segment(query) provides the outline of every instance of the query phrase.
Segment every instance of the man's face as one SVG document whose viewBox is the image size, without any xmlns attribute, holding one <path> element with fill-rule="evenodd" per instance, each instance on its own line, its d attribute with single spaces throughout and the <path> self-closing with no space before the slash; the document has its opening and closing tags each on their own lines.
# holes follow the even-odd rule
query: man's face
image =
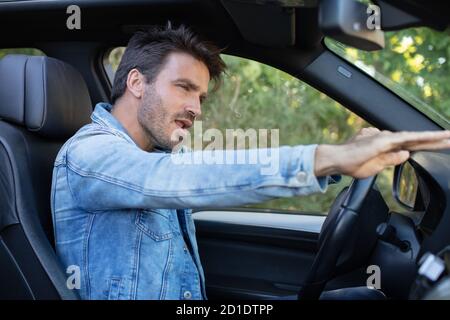
<svg viewBox="0 0 450 320">
<path fill-rule="evenodd" d="M 180 141 L 173 138 L 187 133 L 187 129 L 192 126 L 194 119 L 201 115 L 201 103 L 205 99 L 210 78 L 208 69 L 204 63 L 187 54 L 186 53 L 172 53 L 168 56 L 165 64 L 152 84 L 146 84 L 141 105 L 138 114 L 138 121 L 150 140 L 151 145 L 171 150 Z"/>
</svg>

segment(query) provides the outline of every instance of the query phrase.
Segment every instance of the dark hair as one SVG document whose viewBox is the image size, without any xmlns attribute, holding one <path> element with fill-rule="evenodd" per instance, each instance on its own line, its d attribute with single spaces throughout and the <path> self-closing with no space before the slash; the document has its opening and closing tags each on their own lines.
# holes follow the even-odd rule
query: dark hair
<svg viewBox="0 0 450 320">
<path fill-rule="evenodd" d="M 210 42 L 202 40 L 187 27 L 182 25 L 177 28 L 173 28 L 170 23 L 165 27 L 156 26 L 146 30 L 136 32 L 130 39 L 117 70 L 114 80 L 111 95 L 112 104 L 125 93 L 128 74 L 133 68 L 138 69 L 146 78 L 149 83 L 153 82 L 161 70 L 169 53 L 178 52 L 188 53 L 205 64 L 209 70 L 210 78 L 214 80 L 215 84 L 214 91 L 219 87 L 222 73 L 225 70 L 226 66 L 220 56 L 221 50 Z"/>
</svg>

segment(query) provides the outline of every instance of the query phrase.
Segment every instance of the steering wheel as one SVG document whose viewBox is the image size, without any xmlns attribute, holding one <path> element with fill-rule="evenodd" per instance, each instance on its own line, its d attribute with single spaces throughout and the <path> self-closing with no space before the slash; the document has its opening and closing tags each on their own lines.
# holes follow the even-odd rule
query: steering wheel
<svg viewBox="0 0 450 320">
<path fill-rule="evenodd" d="M 354 179 L 349 188 L 340 193 L 334 201 L 327 218 L 322 227 L 319 238 L 319 249 L 308 275 L 298 294 L 298 299 L 307 300 L 318 300 L 326 284 L 332 277 L 336 268 L 338 260 L 347 242 L 351 237 L 353 233 L 364 202 L 373 186 L 376 179 L 376 175 L 363 179 Z"/>
</svg>

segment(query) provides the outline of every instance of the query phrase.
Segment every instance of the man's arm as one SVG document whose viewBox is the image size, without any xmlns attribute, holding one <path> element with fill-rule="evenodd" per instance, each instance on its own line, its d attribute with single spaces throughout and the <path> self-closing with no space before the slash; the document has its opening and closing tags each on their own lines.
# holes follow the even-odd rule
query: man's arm
<svg viewBox="0 0 450 320">
<path fill-rule="evenodd" d="M 418 133 L 396 133 L 384 132 L 340 145 L 313 145 L 277 148 L 273 154 L 278 158 L 278 171 L 272 174 L 263 174 L 263 163 L 227 164 L 213 164 L 213 156 L 225 159 L 236 159 L 242 156 L 250 160 L 253 156 L 264 155 L 267 149 L 217 151 L 201 151 L 177 155 L 146 152 L 118 137 L 107 134 L 96 134 L 73 140 L 67 151 L 68 181 L 71 190 L 79 205 L 86 210 L 91 211 L 124 208 L 195 208 L 208 206 L 215 207 L 235 206 L 266 201 L 273 198 L 299 196 L 317 192 L 325 192 L 328 182 L 328 175 L 345 174 L 355 177 L 366 177 L 377 173 L 386 167 L 403 162 L 409 157 L 409 150 L 449 148 L 450 131 Z M 193 160 L 200 155 L 204 161 L 197 164 Z"/>
<path fill-rule="evenodd" d="M 318 192 L 325 192 L 328 184 L 328 177 L 318 178 L 314 175 L 314 158 L 317 145 L 311 145 L 291 147 L 287 146 L 273 149 L 227 150 L 206 151 L 174 154 L 145 152 L 121 138 L 113 135 L 97 133 L 74 139 L 68 147 L 66 158 L 68 168 L 67 179 L 73 196 L 81 208 L 90 211 L 124 208 L 195 208 L 208 206 L 215 207 L 235 206 L 253 203 L 259 203 L 273 198 L 298 196 Z M 267 164 L 262 161 L 255 163 L 249 159 L 267 159 L 267 150 L 271 150 L 270 156 L 276 165 L 275 172 L 267 172 Z M 211 160 L 223 158 L 226 164 L 215 164 Z M 238 159 L 247 159 L 243 164 Z"/>
</svg>

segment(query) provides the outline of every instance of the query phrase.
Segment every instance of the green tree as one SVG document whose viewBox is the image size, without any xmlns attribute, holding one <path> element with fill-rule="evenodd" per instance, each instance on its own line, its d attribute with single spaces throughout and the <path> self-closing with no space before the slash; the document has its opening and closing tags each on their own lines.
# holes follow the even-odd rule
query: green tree
<svg viewBox="0 0 450 320">
<path fill-rule="evenodd" d="M 325 40 L 330 49 L 356 65 L 392 90 L 445 128 L 450 128 L 450 83 L 448 79 L 450 68 L 448 62 L 450 58 L 450 31 L 440 32 L 427 28 L 413 28 L 395 32 L 387 32 L 385 36 L 386 47 L 382 50 L 373 52 L 367 52 L 348 47 L 330 39 Z"/>
</svg>

